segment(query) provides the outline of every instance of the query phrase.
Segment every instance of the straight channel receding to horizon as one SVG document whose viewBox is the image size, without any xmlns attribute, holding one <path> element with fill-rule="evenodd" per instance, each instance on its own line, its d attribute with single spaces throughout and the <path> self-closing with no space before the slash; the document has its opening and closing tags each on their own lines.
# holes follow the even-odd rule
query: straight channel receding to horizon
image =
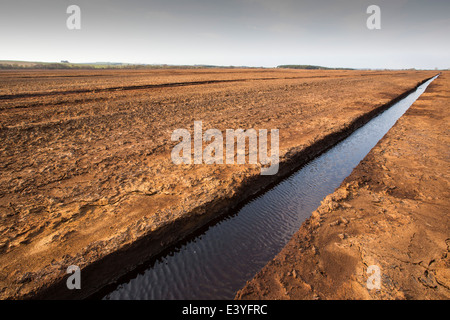
<svg viewBox="0 0 450 320">
<path fill-rule="evenodd" d="M 334 191 L 399 118 L 425 90 L 431 79 L 415 91 L 354 132 L 350 136 L 307 164 L 284 181 L 247 204 L 231 217 L 215 225 L 202 234 L 157 260 L 152 262 L 151 267 L 138 274 L 128 275 L 133 278 L 119 285 L 116 289 L 106 295 L 104 299 L 232 299 L 249 278 L 258 271 L 282 249 L 312 211 L 320 205 L 320 201 L 327 195 Z M 202 272 L 202 270 L 214 270 L 214 272 Z M 240 250 L 234 249 L 238 242 Z"/>
</svg>

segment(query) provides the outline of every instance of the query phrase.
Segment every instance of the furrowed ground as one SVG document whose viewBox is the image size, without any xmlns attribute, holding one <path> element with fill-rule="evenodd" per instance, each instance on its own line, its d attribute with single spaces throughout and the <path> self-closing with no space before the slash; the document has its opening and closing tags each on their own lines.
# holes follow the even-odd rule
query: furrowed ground
<svg viewBox="0 0 450 320">
<path fill-rule="evenodd" d="M 194 230 L 225 209 L 234 205 L 248 195 L 236 196 L 258 176 L 257 186 L 248 189 L 253 192 L 273 181 L 273 177 L 261 178 L 259 165 L 174 165 L 169 154 L 176 143 L 171 141 L 171 134 L 176 129 L 193 130 L 194 121 L 203 121 L 203 131 L 215 127 L 223 132 L 227 129 L 279 129 L 281 169 L 284 162 L 303 152 L 310 158 L 328 146 L 322 140 L 333 133 L 349 130 L 354 120 L 384 105 L 436 73 L 429 71 L 320 71 L 249 69 L 198 69 L 200 70 L 0 71 L 0 244 L 0 298 L 31 298 L 62 279 L 69 264 L 78 265 L 82 270 L 117 252 L 125 251 L 140 239 L 149 238 L 158 242 L 150 246 L 146 255 L 151 255 Z M 85 282 L 87 289 L 79 295 L 88 296 L 119 274 L 124 267 L 130 268 L 142 258 L 133 258 L 130 266 L 110 259 L 110 271 L 105 273 L 103 278 Z M 322 141 L 322 146 L 308 150 Z M 166 228 L 179 222 L 175 229 Z"/>
</svg>

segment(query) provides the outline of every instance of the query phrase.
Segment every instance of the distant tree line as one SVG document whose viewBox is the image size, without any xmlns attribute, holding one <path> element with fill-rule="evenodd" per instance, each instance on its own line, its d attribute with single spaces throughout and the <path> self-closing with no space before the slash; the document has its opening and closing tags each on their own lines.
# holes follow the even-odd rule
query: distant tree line
<svg viewBox="0 0 450 320">
<path fill-rule="evenodd" d="M 285 68 L 294 69 L 313 70 L 353 70 L 355 69 L 349 68 L 332 68 L 320 66 L 308 65 L 280 65 L 276 67 L 279 68 Z"/>
</svg>

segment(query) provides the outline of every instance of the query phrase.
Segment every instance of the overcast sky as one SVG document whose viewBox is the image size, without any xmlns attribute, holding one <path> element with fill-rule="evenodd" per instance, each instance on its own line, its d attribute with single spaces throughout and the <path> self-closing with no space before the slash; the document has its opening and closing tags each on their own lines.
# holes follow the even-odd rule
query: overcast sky
<svg viewBox="0 0 450 320">
<path fill-rule="evenodd" d="M 315 0 L 311 1 L 293 0 L 124 0 L 0 0 L 0 60 L 95 62 L 99 61 L 141 63 L 239 65 L 272 67 L 282 64 L 308 64 L 335 67 L 374 68 L 450 68 L 450 0 L 444 0 Z M 370 30 L 366 27 L 367 7 L 372 4 L 381 7 L 381 30 Z M 77 4 L 81 9 L 81 30 L 69 30 L 66 25 L 68 5 Z"/>
</svg>

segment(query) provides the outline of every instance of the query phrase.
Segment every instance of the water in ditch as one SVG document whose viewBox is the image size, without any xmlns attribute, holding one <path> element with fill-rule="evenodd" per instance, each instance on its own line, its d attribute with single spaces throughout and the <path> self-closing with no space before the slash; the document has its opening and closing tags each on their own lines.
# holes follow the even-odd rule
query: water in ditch
<svg viewBox="0 0 450 320">
<path fill-rule="evenodd" d="M 237 213 L 228 217 L 208 228 L 204 233 L 176 247 L 168 254 L 148 263 L 147 268 L 136 274 L 107 294 L 103 299 L 233 299 L 235 293 L 281 250 L 301 225 L 319 205 L 323 198 L 333 192 L 421 94 L 422 94 L 433 78 L 419 87 L 412 93 L 373 119 L 336 145 L 263 194 L 254 199 L 241 208 Z"/>
</svg>

